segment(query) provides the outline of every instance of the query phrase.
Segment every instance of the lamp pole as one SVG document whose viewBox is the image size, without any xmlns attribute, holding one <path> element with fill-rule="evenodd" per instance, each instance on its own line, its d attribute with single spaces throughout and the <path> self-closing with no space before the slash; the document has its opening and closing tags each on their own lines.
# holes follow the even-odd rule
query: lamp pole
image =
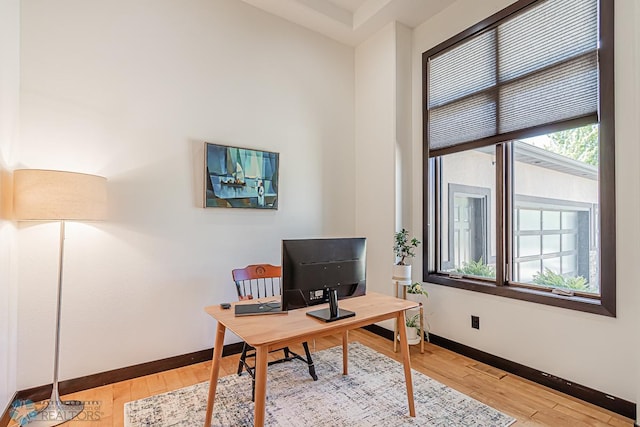
<svg viewBox="0 0 640 427">
<path fill-rule="evenodd" d="M 30 420 L 27 425 L 35 427 L 52 427 L 66 422 L 74 418 L 82 412 L 84 408 L 84 403 L 77 401 L 69 401 L 63 402 L 60 400 L 59 387 L 59 355 L 62 293 L 63 266 L 64 256 L 65 226 L 65 220 L 60 220 L 60 237 L 59 254 L 58 277 L 55 342 L 54 353 L 54 364 L 53 385 L 50 399 L 46 407 L 38 412 L 37 416 Z"/>
</svg>

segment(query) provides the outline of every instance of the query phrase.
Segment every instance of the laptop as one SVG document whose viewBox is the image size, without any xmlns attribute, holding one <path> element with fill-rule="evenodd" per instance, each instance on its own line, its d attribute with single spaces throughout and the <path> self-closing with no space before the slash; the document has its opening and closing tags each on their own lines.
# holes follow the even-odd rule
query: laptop
<svg viewBox="0 0 640 427">
<path fill-rule="evenodd" d="M 234 305 L 235 309 L 235 316 L 247 316 L 269 314 L 287 314 L 287 311 L 283 311 L 281 305 L 280 301 L 273 301 L 269 302 L 250 304 L 238 304 Z"/>
</svg>

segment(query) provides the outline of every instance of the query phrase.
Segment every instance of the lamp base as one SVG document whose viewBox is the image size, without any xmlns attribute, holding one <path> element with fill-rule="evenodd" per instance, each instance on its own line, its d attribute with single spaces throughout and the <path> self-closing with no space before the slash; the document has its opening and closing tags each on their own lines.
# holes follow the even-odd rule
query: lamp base
<svg viewBox="0 0 640 427">
<path fill-rule="evenodd" d="M 71 420 L 79 415 L 84 410 L 84 403 L 79 401 L 69 401 L 63 402 L 58 399 L 54 400 L 50 400 L 47 406 L 36 414 L 26 425 L 33 427 L 51 427 L 59 425 Z"/>
</svg>

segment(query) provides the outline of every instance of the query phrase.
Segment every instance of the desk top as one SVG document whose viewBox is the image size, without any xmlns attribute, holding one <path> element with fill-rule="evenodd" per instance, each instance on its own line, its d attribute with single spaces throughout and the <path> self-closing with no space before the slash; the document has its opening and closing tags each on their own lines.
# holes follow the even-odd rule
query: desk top
<svg viewBox="0 0 640 427">
<path fill-rule="evenodd" d="M 418 303 L 413 301 L 405 300 L 382 294 L 371 292 L 363 296 L 339 300 L 339 308 L 356 312 L 354 317 L 327 323 L 306 315 L 306 312 L 326 308 L 329 304 L 322 304 L 290 311 L 286 314 L 276 315 L 264 315 L 236 317 L 234 313 L 233 305 L 247 303 L 255 303 L 262 300 L 252 300 L 235 302 L 230 309 L 223 309 L 218 305 L 205 307 L 206 312 L 253 347 L 288 341 L 304 341 L 314 336 L 328 335 L 349 329 L 354 329 L 387 319 L 394 318 L 398 313 L 407 309 L 418 307 Z M 272 296 L 264 300 L 274 300 Z"/>
</svg>

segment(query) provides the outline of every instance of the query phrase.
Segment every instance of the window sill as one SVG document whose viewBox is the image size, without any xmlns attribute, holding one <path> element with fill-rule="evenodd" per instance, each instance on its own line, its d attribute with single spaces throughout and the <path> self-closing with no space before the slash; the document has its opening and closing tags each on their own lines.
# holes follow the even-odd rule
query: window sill
<svg viewBox="0 0 640 427">
<path fill-rule="evenodd" d="M 494 295 L 536 303 L 611 317 L 615 317 L 615 308 L 606 307 L 603 303 L 602 299 L 594 299 L 577 296 L 566 296 L 554 294 L 549 291 L 544 291 L 520 287 L 510 286 L 497 286 L 493 283 L 465 278 L 460 279 L 438 274 L 425 274 L 424 281 L 430 283 Z"/>
</svg>

